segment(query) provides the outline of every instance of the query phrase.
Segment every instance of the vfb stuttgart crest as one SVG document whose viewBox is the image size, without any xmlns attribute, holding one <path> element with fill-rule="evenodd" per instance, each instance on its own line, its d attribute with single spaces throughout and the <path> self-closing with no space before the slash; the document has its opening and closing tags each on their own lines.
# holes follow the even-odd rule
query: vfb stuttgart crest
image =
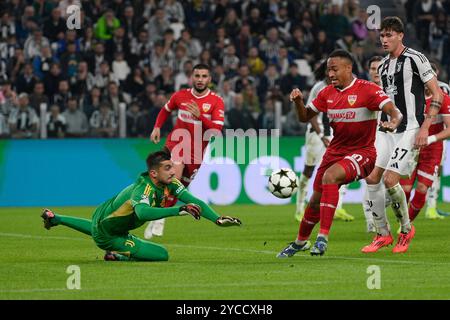
<svg viewBox="0 0 450 320">
<path fill-rule="evenodd" d="M 352 105 L 356 102 L 357 98 L 357 95 L 349 95 L 348 97 L 348 101 L 351 106 L 354 106 Z"/>
<path fill-rule="evenodd" d="M 203 103 L 202 107 L 203 111 L 204 112 L 208 112 L 210 110 L 211 106 L 211 104 L 207 103 Z"/>
</svg>

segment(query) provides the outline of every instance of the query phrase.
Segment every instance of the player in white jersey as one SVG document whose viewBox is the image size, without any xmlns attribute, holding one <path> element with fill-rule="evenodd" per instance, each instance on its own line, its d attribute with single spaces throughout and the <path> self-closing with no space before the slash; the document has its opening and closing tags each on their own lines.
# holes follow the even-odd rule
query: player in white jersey
<svg viewBox="0 0 450 320">
<path fill-rule="evenodd" d="M 306 152 L 304 169 L 302 173 L 299 177 L 299 187 L 297 193 L 297 201 L 295 219 L 300 222 L 302 219 L 305 211 L 307 194 L 309 182 L 313 174 L 315 168 L 320 162 L 332 137 L 328 119 L 325 113 L 320 113 L 316 117 L 312 118 L 308 124 L 305 139 L 305 146 Z M 312 87 L 309 95 L 307 105 L 316 98 L 320 91 L 328 85 L 326 78 L 326 61 L 323 61 L 315 71 L 315 79 L 319 81 Z M 346 191 L 347 185 L 342 185 L 339 190 L 339 202 L 335 213 L 334 218 L 339 220 L 350 221 L 354 220 L 354 217 L 347 213 L 342 206 L 342 201 Z"/>
<path fill-rule="evenodd" d="M 363 205 L 364 213 L 366 221 L 367 232 L 372 233 L 376 233 L 376 228 L 371 209 L 367 187 L 366 187 L 363 199 Z M 378 68 L 383 57 L 379 56 L 374 56 L 368 61 L 369 73 L 369 77 L 370 81 L 376 84 L 381 88 L 382 84 L 381 83 L 381 79 L 378 73 Z M 381 131 L 377 131 L 376 136 L 375 145 L 377 148 L 377 140 L 379 140 L 379 135 L 382 134 Z M 386 197 L 386 202 L 390 201 L 390 197 Z M 379 117 L 380 121 L 381 114 L 380 112 Z M 379 144 L 378 147 L 379 149 Z"/>
<path fill-rule="evenodd" d="M 377 230 L 377 234 L 372 243 L 362 249 L 363 253 L 376 252 L 381 248 L 390 245 L 393 241 L 386 215 L 385 200 L 385 187 L 392 201 L 391 205 L 401 226 L 401 232 L 393 252 L 398 253 L 406 252 L 415 233 L 415 229 L 410 222 L 406 197 L 404 192 L 399 182 L 401 176 L 409 176 L 414 168 L 419 148 L 427 145 L 428 130 L 433 118 L 439 111 L 443 98 L 442 93 L 438 85 L 436 76 L 427 58 L 422 54 L 403 45 L 404 29 L 402 21 L 397 17 L 386 17 L 382 22 L 380 28 L 380 38 L 383 49 L 389 54 L 381 61 L 378 71 L 380 75 L 383 89 L 403 115 L 402 122 L 393 133 L 386 132 L 377 137 L 377 158 L 374 170 L 366 179 L 371 207 Z M 425 95 L 424 90 L 425 85 L 430 89 L 432 96 L 429 112 L 424 116 Z M 387 116 L 383 113 L 381 121 L 387 121 Z"/>
</svg>

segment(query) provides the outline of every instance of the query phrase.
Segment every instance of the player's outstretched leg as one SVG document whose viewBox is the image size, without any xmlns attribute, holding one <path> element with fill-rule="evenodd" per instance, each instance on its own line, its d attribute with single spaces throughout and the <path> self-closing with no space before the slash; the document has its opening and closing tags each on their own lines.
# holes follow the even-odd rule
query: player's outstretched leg
<svg viewBox="0 0 450 320">
<path fill-rule="evenodd" d="M 91 228 L 92 224 L 90 220 L 81 218 L 67 216 L 55 214 L 54 212 L 49 209 L 44 209 L 41 215 L 44 221 L 44 228 L 49 229 L 58 225 L 64 225 L 71 228 L 91 236 Z"/>
<path fill-rule="evenodd" d="M 140 239 L 132 235 L 128 235 L 127 237 L 118 237 L 111 240 L 107 247 L 108 248 L 104 257 L 104 260 L 109 261 L 167 261 L 169 257 L 167 250 L 161 245 Z"/>
</svg>

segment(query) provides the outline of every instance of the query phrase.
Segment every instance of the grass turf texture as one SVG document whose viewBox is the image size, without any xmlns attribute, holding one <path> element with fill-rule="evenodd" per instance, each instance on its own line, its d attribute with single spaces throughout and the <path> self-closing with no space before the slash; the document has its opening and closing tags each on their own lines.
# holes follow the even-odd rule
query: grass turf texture
<svg viewBox="0 0 450 320">
<path fill-rule="evenodd" d="M 104 252 L 97 248 L 88 236 L 60 225 L 48 231 L 44 229 L 40 216 L 41 208 L 0 208 L 0 237 L 1 241 L 0 270 L 0 299 L 226 299 L 446 299 L 450 299 L 450 218 L 440 221 L 425 220 L 423 211 L 415 223 L 417 230 L 416 236 L 406 254 L 392 254 L 392 246 L 374 254 L 367 255 L 360 253 L 360 249 L 370 242 L 372 236 L 366 233 L 361 205 L 345 205 L 346 209 L 357 218 L 352 222 L 335 221 L 332 228 L 328 251 L 323 257 L 311 257 L 308 252 L 299 253 L 290 259 L 276 259 L 275 255 L 297 236 L 298 224 L 293 218 L 294 206 L 270 206 L 236 205 L 216 208 L 222 214 L 235 215 L 243 220 L 242 228 L 219 228 L 205 219 L 197 222 L 190 217 L 169 218 L 166 222 L 164 237 L 151 239 L 164 245 L 169 251 L 169 262 L 103 262 Z M 69 265 L 78 265 L 81 270 L 81 290 L 70 290 L 65 287 L 69 275 L 65 272 Z M 368 273 L 367 268 L 372 265 L 379 266 L 381 273 L 381 290 L 371 290 L 367 288 Z M 75 208 L 52 208 L 58 213 L 90 218 L 92 208 L 79 207 Z M 145 226 L 132 232 L 141 237 Z M 394 217 L 390 212 L 389 219 L 397 229 Z M 450 206 L 440 204 L 440 209 L 449 210 Z M 314 240 L 318 228 L 313 233 Z"/>
</svg>

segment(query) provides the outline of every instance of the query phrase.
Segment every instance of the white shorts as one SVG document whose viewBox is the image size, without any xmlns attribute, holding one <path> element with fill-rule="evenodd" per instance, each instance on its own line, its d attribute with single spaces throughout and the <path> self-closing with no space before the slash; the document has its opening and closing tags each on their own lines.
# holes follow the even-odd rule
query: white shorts
<svg viewBox="0 0 450 320">
<path fill-rule="evenodd" d="M 305 142 L 306 152 L 306 160 L 305 165 L 310 166 L 315 166 L 320 163 L 325 152 L 326 148 L 318 134 L 314 131 L 310 133 L 307 129 Z"/>
<path fill-rule="evenodd" d="M 398 173 L 402 176 L 410 176 L 416 166 L 419 153 L 419 150 L 413 148 L 416 136 L 420 128 L 416 128 L 400 133 L 386 133 L 377 131 L 375 146 L 377 151 L 377 155 L 376 166 L 386 170 L 389 170 Z"/>
</svg>

